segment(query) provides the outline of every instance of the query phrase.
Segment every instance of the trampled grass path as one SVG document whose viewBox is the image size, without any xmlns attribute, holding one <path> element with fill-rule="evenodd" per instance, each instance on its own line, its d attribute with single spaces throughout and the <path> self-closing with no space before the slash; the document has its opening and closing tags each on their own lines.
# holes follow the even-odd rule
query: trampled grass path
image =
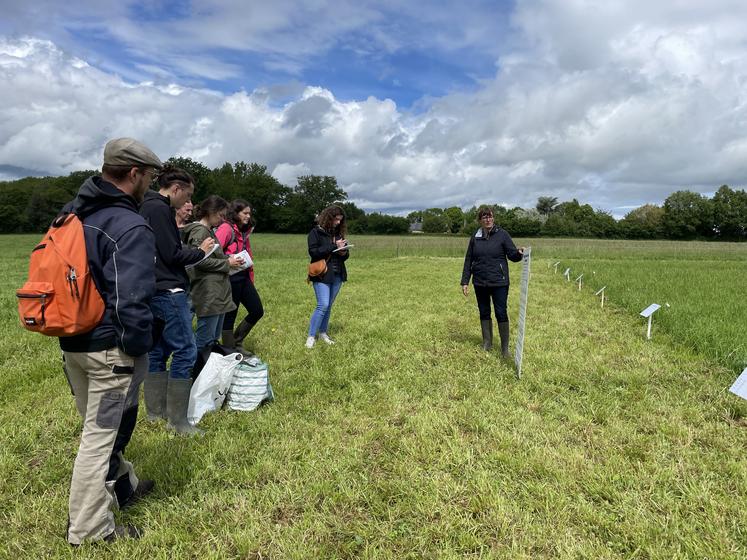
<svg viewBox="0 0 747 560">
<path fill-rule="evenodd" d="M 270 365 L 277 402 L 250 414 L 222 412 L 204 418 L 205 438 L 180 439 L 141 419 L 127 453 L 141 475 L 158 481 L 155 494 L 122 517 L 144 528 L 143 540 L 71 552 L 64 541 L 68 486 L 80 426 L 60 365 L 55 342 L 16 329 L 12 291 L 3 288 L 0 316 L 6 335 L 0 341 L 0 557 L 21 558 L 396 558 L 736 558 L 747 556 L 745 404 L 726 392 L 734 374 L 682 347 L 655 329 L 653 341 L 645 341 L 643 320 L 626 312 L 600 306 L 588 291 L 579 292 L 553 275 L 542 259 L 534 262 L 530 291 L 523 380 L 517 382 L 510 367 L 479 349 L 479 323 L 472 294 L 465 300 L 458 288 L 461 258 L 412 257 L 350 260 L 350 279 L 336 303 L 330 331 L 339 344 L 307 351 L 302 345 L 314 297 L 298 260 L 275 258 L 258 262 L 257 280 L 268 313 L 248 342 Z M 516 318 L 520 267 L 512 266 L 511 316 Z M 12 284 L 24 275 L 6 271 Z"/>
</svg>

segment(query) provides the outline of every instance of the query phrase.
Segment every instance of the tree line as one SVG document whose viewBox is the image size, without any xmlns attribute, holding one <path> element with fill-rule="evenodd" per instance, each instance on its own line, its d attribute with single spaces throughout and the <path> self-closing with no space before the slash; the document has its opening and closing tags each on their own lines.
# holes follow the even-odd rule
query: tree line
<svg viewBox="0 0 747 560">
<path fill-rule="evenodd" d="M 242 162 L 228 163 L 213 169 L 189 158 L 171 158 L 166 162 L 189 171 L 196 181 L 193 202 L 198 203 L 212 193 L 229 200 L 244 198 L 252 204 L 256 230 L 265 232 L 304 233 L 310 230 L 319 211 L 335 202 L 344 208 L 348 222 L 348 231 L 352 233 L 391 234 L 403 234 L 409 232 L 410 224 L 406 218 L 378 213 L 367 213 L 355 206 L 333 176 L 306 175 L 297 178 L 297 184 L 292 187 L 284 185 L 271 175 L 263 164 Z M 29 177 L 12 181 L 0 181 L 0 233 L 44 232 L 60 209 L 75 196 L 80 186 L 89 176 L 99 174 L 98 170 L 76 171 L 64 177 Z"/>
<path fill-rule="evenodd" d="M 647 204 L 633 210 L 617 221 L 609 212 L 593 209 L 589 204 L 580 204 L 576 199 L 559 203 L 557 197 L 541 196 L 534 208 L 528 209 L 517 207 L 509 209 L 499 205 L 489 205 L 494 209 L 495 222 L 515 236 L 522 237 L 542 236 L 623 239 L 674 239 L 681 240 L 708 239 L 728 241 L 747 241 L 747 192 L 722 185 L 712 198 L 687 190 L 677 191 L 669 195 L 662 206 Z M 456 233 L 471 234 L 476 229 L 477 207 L 464 211 L 458 207 L 445 208 L 434 208 L 413 212 L 408 215 L 408 221 L 419 223 L 424 233 Z"/>
<path fill-rule="evenodd" d="M 335 202 L 345 209 L 350 234 L 401 234 L 409 232 L 412 226 L 426 234 L 471 234 L 475 229 L 477 208 L 431 208 L 410 213 L 406 218 L 378 213 L 367 213 L 350 201 L 334 176 L 305 175 L 297 178 L 297 185 L 290 187 L 282 184 L 269 173 L 266 166 L 256 163 L 237 162 L 212 169 L 189 158 L 171 158 L 168 162 L 189 171 L 197 181 L 193 201 L 198 202 L 213 193 L 228 199 L 245 198 L 253 205 L 257 232 L 307 233 L 319 211 Z M 534 208 L 508 208 L 493 204 L 496 223 L 517 237 L 540 236 L 645 239 L 712 239 L 734 241 L 747 241 L 747 192 L 722 185 L 711 198 L 686 190 L 671 193 L 662 206 L 647 204 L 633 210 L 619 220 L 604 210 L 597 210 L 576 200 L 561 202 L 555 197 L 541 196 Z M 62 177 L 29 177 L 12 181 L 0 181 L 0 233 L 44 232 L 61 207 L 72 198 L 86 178 L 99 172 L 93 171 L 78 171 Z"/>
</svg>

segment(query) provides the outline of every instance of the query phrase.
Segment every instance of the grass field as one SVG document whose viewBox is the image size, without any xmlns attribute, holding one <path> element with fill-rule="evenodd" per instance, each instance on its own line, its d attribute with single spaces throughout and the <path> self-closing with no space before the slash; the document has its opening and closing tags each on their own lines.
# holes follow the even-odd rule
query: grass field
<svg viewBox="0 0 747 560">
<path fill-rule="evenodd" d="M 475 558 L 747 558 L 747 515 L 743 504 L 747 489 L 747 404 L 726 392 L 744 359 L 745 305 L 743 296 L 747 245 L 531 240 L 534 252 L 522 381 L 516 381 L 509 366 L 479 349 L 479 323 L 473 297 L 464 299 L 458 287 L 466 239 L 359 237 L 349 263 L 349 278 L 334 308 L 330 330 L 338 345 L 307 350 L 302 347 L 314 294 L 304 281 L 305 250 L 302 236 L 257 235 L 254 240 L 257 282 L 267 313 L 247 343 L 270 364 L 276 403 L 249 414 L 222 412 L 205 417 L 206 437 L 185 440 L 141 419 L 127 453 L 141 475 L 158 481 L 155 493 L 123 517 L 145 529 L 143 540 L 70 551 L 64 540 L 68 487 L 80 426 L 60 365 L 56 342 L 17 328 L 14 291 L 24 278 L 28 252 L 38 236 L 0 236 L 0 323 L 6 335 L 0 340 L 0 557 L 17 558 Z M 546 266 L 557 259 L 607 289 L 613 305 L 601 309 L 588 286 L 579 291 Z M 645 341 L 645 325 L 636 313 L 661 297 L 672 306 L 656 314 L 653 340 Z M 517 316 L 519 265 L 512 267 L 511 317 Z"/>
</svg>

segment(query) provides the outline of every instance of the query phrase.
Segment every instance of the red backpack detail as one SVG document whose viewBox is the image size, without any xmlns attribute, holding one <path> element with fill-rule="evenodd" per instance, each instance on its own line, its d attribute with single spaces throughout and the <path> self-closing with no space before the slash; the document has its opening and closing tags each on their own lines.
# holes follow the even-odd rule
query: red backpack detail
<svg viewBox="0 0 747 560">
<path fill-rule="evenodd" d="M 30 259 L 28 279 L 21 289 L 16 291 L 19 315 L 23 326 L 28 330 L 49 336 L 62 337 L 86 333 L 98 325 L 105 311 L 105 304 L 95 285 L 89 268 L 82 221 L 75 214 L 69 213 L 56 218 L 47 233 L 33 250 Z"/>
</svg>

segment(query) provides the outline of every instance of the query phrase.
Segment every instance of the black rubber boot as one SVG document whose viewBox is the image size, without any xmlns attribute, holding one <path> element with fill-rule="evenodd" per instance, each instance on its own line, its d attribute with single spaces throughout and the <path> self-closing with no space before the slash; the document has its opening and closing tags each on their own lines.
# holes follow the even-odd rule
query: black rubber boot
<svg viewBox="0 0 747 560">
<path fill-rule="evenodd" d="M 144 384 L 144 396 L 147 413 L 147 419 L 150 421 L 157 421 L 166 418 L 166 407 L 168 376 L 168 372 L 158 372 L 150 373 L 146 373 Z"/>
<path fill-rule="evenodd" d="M 498 323 L 499 334 L 501 341 L 501 349 L 502 357 L 507 359 L 511 359 L 512 355 L 509 349 L 509 321 Z"/>
<path fill-rule="evenodd" d="M 235 348 L 236 344 L 234 335 L 233 330 L 222 330 L 222 334 L 221 341 L 222 345 L 228 348 Z"/>
<path fill-rule="evenodd" d="M 235 339 L 235 347 L 238 351 L 242 351 L 243 347 L 243 342 L 246 337 L 252 329 L 254 325 L 245 318 L 238 326 L 235 330 L 233 334 Z"/>
<path fill-rule="evenodd" d="M 123 525 L 115 525 L 114 531 L 102 539 L 105 543 L 111 543 L 117 540 L 128 539 L 141 539 L 142 531 L 133 525 L 125 524 Z"/>
<path fill-rule="evenodd" d="M 168 379 L 167 404 L 168 428 L 174 430 L 176 433 L 186 435 L 203 435 L 203 431 L 191 425 L 187 420 L 187 414 L 190 392 L 192 384 L 192 379 Z"/>
<path fill-rule="evenodd" d="M 492 343 L 493 333 L 492 324 L 492 320 L 488 319 L 489 320 L 481 320 L 481 325 L 483 342 L 482 347 L 485 351 L 490 351 L 492 348 Z"/>
<path fill-rule="evenodd" d="M 119 507 L 121 511 L 125 510 L 133 506 L 144 497 L 153 491 L 155 484 L 154 480 L 144 479 L 140 479 L 136 488 L 132 490 L 129 481 L 129 474 L 124 474 L 120 479 L 127 477 L 127 481 L 126 485 L 130 487 L 129 492 L 126 496 L 120 497 L 120 492 L 117 491 L 120 480 L 119 479 L 115 485 L 115 490 L 119 503 Z"/>
</svg>

